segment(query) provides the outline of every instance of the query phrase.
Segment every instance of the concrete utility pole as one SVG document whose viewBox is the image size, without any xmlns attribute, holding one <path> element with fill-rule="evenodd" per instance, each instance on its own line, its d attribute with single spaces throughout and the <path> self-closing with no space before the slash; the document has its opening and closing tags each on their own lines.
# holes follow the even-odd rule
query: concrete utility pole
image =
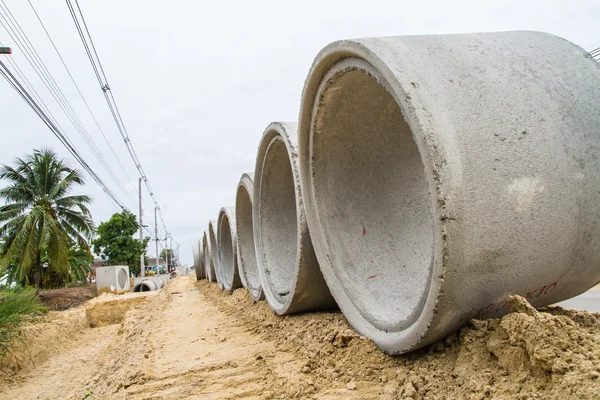
<svg viewBox="0 0 600 400">
<path fill-rule="evenodd" d="M 140 241 L 143 245 L 143 235 L 142 204 L 142 178 L 139 178 L 139 229 Z M 141 277 L 145 277 L 144 249 L 142 249 L 140 256 L 140 275 Z"/>
<path fill-rule="evenodd" d="M 159 258 L 159 244 L 158 231 L 157 216 L 158 206 L 155 206 L 155 227 L 156 247 L 156 270 L 157 276 L 159 273 L 159 269 L 160 265 Z"/>
<path fill-rule="evenodd" d="M 173 239 L 171 235 L 170 237 L 170 241 L 171 257 L 171 264 L 174 264 L 173 257 Z"/>
</svg>

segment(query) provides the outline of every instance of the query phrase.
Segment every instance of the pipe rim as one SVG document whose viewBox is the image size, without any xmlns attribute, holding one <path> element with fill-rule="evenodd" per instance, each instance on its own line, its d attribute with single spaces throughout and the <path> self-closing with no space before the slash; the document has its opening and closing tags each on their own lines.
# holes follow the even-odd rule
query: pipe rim
<svg viewBox="0 0 600 400">
<path fill-rule="evenodd" d="M 316 210 L 316 201 L 313 184 L 312 141 L 315 114 L 318 106 L 316 99 L 320 99 L 324 86 L 336 71 L 346 63 L 346 68 L 352 68 L 352 64 L 357 62 L 393 97 L 410 129 L 424 167 L 431 203 L 431 214 L 434 221 L 439 220 L 440 210 L 437 204 L 438 190 L 435 185 L 432 157 L 429 151 L 431 145 L 420 126 L 418 115 L 406 112 L 412 105 L 410 99 L 387 64 L 376 54 L 358 41 L 339 41 L 326 46 L 317 56 L 311 68 L 303 90 L 298 134 L 300 174 L 302 186 L 305 196 L 307 221 L 310 229 L 316 255 L 325 279 L 333 295 L 348 321 L 360 333 L 373 339 L 380 348 L 389 353 L 402 353 L 415 347 L 422 337 L 426 335 L 440 294 L 441 283 L 439 279 L 432 279 L 433 276 L 443 276 L 443 262 L 438 255 L 442 254 L 443 242 L 442 229 L 433 228 L 432 265 L 428 284 L 424 293 L 420 312 L 411 324 L 400 329 L 382 330 L 377 325 L 377 321 L 373 321 L 366 317 L 354 304 L 346 289 L 341 284 L 330 260 L 330 253 L 323 234 L 322 225 Z"/>
<path fill-rule="evenodd" d="M 204 230 L 203 239 L 202 238 L 203 244 L 202 244 L 204 253 L 208 255 L 207 257 L 208 261 L 205 264 L 205 270 L 206 278 L 209 282 L 213 282 L 216 280 L 215 273 L 214 264 L 212 258 L 212 252 L 210 242 L 208 239 L 208 232 Z"/>
<path fill-rule="evenodd" d="M 246 287 L 250 295 L 255 302 L 263 299 L 263 294 L 257 262 L 255 249 L 253 215 L 253 211 L 254 173 L 244 173 L 241 177 L 236 192 L 236 220 L 237 248 L 238 266 L 240 278 L 243 286 Z M 246 196 L 250 206 L 249 211 L 249 218 L 240 214 L 244 208 L 242 196 Z M 247 246 L 245 242 L 244 237 L 248 231 L 245 230 L 249 230 L 248 241 L 252 241 Z M 250 275 L 249 269 L 253 269 L 254 275 Z M 250 226 L 245 226 L 249 219 Z M 250 264 L 246 264 L 249 260 Z"/>
<path fill-rule="evenodd" d="M 287 313 L 294 299 L 302 251 L 307 246 L 304 242 L 302 229 L 306 226 L 303 203 L 301 201 L 301 192 L 299 181 L 296 146 L 294 138 L 290 138 L 290 132 L 295 132 L 295 124 L 287 122 L 273 122 L 265 130 L 260 142 L 257 154 L 252 205 L 253 211 L 253 224 L 255 244 L 255 251 L 263 295 L 269 305 L 277 314 L 282 315 Z M 260 200 L 264 162 L 269 148 L 276 142 L 280 142 L 285 146 L 294 182 L 296 217 L 296 241 L 294 263 L 291 267 L 293 281 L 286 296 L 281 296 L 275 294 L 266 273 L 266 261 L 262 250 L 263 240 L 260 221 Z"/>
<path fill-rule="evenodd" d="M 218 285 L 221 290 L 224 288 L 222 280 L 221 267 L 219 259 L 219 249 L 217 239 L 215 226 L 217 226 L 217 222 L 214 220 L 209 221 L 209 227 L 208 229 L 211 248 L 211 254 L 215 273 L 215 277 Z"/>
<path fill-rule="evenodd" d="M 235 211 L 235 207 L 222 207 L 219 213 L 217 225 L 217 236 L 219 252 L 219 263 L 221 267 L 221 277 L 224 290 L 231 292 L 239 286 L 239 275 L 237 261 L 237 237 L 235 229 L 236 225 Z M 231 255 L 230 260 L 224 260 L 223 250 L 231 250 Z M 228 238 L 231 245 L 226 247 L 223 238 Z M 228 227 L 223 227 L 225 223 Z"/>
</svg>

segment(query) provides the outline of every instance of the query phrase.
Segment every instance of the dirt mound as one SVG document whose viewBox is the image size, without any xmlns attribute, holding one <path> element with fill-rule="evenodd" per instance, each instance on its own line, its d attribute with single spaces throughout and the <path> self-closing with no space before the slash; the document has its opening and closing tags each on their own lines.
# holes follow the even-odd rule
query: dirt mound
<svg viewBox="0 0 600 400">
<path fill-rule="evenodd" d="M 0 361 L 0 382 L 4 379 L 9 379 L 18 371 L 31 369 L 35 367 L 34 361 L 38 363 L 46 360 L 49 356 L 62 350 L 65 343 L 75 336 L 82 334 L 89 325 L 83 307 L 73 309 L 61 312 L 51 312 L 46 316 L 42 317 L 40 321 L 22 327 L 20 335 L 11 346 L 13 350 Z"/>
<path fill-rule="evenodd" d="M 87 335 L 88 329 L 121 323 L 127 311 L 143 303 L 155 293 L 150 292 L 149 294 L 136 294 L 116 295 L 104 294 L 79 307 L 60 312 L 51 312 L 46 316 L 41 317 L 29 324 L 22 327 L 18 338 L 12 345 L 11 353 L 6 355 L 0 362 L 0 383 L 3 379 L 10 380 L 16 373 L 35 368 L 36 364 L 41 363 L 53 355 L 64 351 L 66 346 L 78 337 Z"/>
<path fill-rule="evenodd" d="M 460 331 L 426 348 L 401 356 L 388 356 L 379 351 L 371 341 L 358 335 L 348 324 L 341 313 L 315 313 L 284 317 L 276 316 L 264 302 L 253 303 L 245 289 L 236 290 L 231 296 L 223 293 L 214 285 L 199 281 L 197 285 L 216 306 L 228 314 L 244 320 L 252 331 L 276 342 L 278 351 L 287 351 L 299 354 L 308 360 L 300 371 L 311 376 L 315 388 L 346 385 L 348 392 L 365 390 L 364 397 L 427 399 L 461 398 L 474 399 L 492 398 L 503 399 L 543 397 L 553 399 L 575 398 L 580 399 L 600 399 L 600 315 L 562 309 L 553 307 L 539 311 L 533 309 L 525 299 L 515 296 L 510 299 L 511 313 L 499 319 L 473 320 Z M 338 395 L 346 395 L 347 391 L 340 391 Z"/>
<path fill-rule="evenodd" d="M 96 297 L 96 285 L 89 285 L 87 286 L 46 290 L 40 291 L 39 295 L 41 300 L 48 309 L 56 311 L 63 310 L 81 305 L 92 298 Z"/>
<path fill-rule="evenodd" d="M 132 293 L 121 295 L 116 295 L 104 293 L 97 298 L 87 304 L 85 308 L 86 312 L 86 316 L 90 327 L 95 328 L 122 322 L 127 312 L 138 305 L 147 301 L 147 297 L 152 296 L 159 292 L 146 292 L 144 293 Z"/>
<path fill-rule="evenodd" d="M 111 398 L 122 389 L 145 382 L 147 378 L 146 373 L 139 368 L 148 356 L 150 347 L 149 338 L 154 326 L 158 321 L 157 316 L 165 307 L 171 295 L 165 290 L 148 292 L 153 294 L 143 298 L 148 301 L 144 306 L 132 309 L 127 313 L 127 318 L 123 319 L 117 336 L 111 346 L 102 367 L 85 383 L 86 391 L 102 398 Z"/>
</svg>

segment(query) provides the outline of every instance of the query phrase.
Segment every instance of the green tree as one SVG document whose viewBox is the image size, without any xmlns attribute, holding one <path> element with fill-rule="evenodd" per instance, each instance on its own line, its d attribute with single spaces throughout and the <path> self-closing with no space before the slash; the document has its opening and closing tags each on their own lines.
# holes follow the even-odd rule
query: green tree
<svg viewBox="0 0 600 400">
<path fill-rule="evenodd" d="M 147 244 L 150 238 L 144 238 L 143 242 L 132 236 L 138 232 L 139 226 L 135 215 L 125 210 L 120 213 L 116 213 L 112 215 L 109 221 L 103 222 L 99 225 L 97 230 L 98 236 L 92 243 L 94 247 L 94 253 L 99 255 L 102 254 L 108 258 L 109 265 L 128 265 L 131 272 L 137 275 L 140 271 L 140 256 L 146 253 Z"/>
<path fill-rule="evenodd" d="M 0 255 L 0 275 L 8 269 L 12 279 L 21 282 L 33 282 L 39 292 L 42 276 L 42 258 L 47 258 L 48 270 L 68 270 L 69 249 L 75 244 L 80 248 L 89 251 L 88 241 L 94 233 L 94 226 L 88 206 L 92 201 L 87 195 L 71 195 L 74 186 L 84 186 L 83 175 L 77 170 L 71 168 L 50 149 L 35 149 L 32 155 L 15 159 L 14 166 L 4 165 L 0 166 L 0 179 L 8 180 L 8 186 L 0 190 L 0 197 L 5 199 L 6 204 L 0 207 L 0 236 L 4 241 Z"/>
<path fill-rule="evenodd" d="M 174 254 L 172 249 L 168 248 L 166 249 L 162 249 L 160 253 L 160 257 L 162 258 L 170 264 L 174 263 Z M 167 257 L 168 255 L 168 259 Z"/>
</svg>

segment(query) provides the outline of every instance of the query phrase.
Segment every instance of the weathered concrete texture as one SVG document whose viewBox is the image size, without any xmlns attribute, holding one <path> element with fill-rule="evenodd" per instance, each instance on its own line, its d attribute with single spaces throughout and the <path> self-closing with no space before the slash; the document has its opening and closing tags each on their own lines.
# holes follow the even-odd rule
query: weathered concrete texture
<svg viewBox="0 0 600 400">
<path fill-rule="evenodd" d="M 134 286 L 132 290 L 134 292 L 144 292 L 156 290 L 163 288 L 167 283 L 171 276 L 167 274 L 161 274 L 163 275 L 134 278 Z"/>
<path fill-rule="evenodd" d="M 236 217 L 237 246 L 238 266 L 241 281 L 243 286 L 247 288 L 253 300 L 258 301 L 264 299 L 264 295 L 261 286 L 255 250 L 253 226 L 252 205 L 254 188 L 253 177 L 253 173 L 244 173 L 239 181 L 236 193 L 236 205 L 235 209 Z"/>
<path fill-rule="evenodd" d="M 209 237 L 208 231 L 205 231 L 202 238 L 202 244 L 203 252 L 205 255 L 205 267 L 206 279 L 210 282 L 216 282 L 216 274 L 212 257 L 212 249 Z"/>
<path fill-rule="evenodd" d="M 202 238 L 196 244 L 192 245 L 194 258 L 194 268 L 197 280 L 207 279 L 206 278 L 205 258 L 202 243 Z"/>
<path fill-rule="evenodd" d="M 129 266 L 108 266 L 106 267 L 98 267 L 96 270 L 96 284 L 98 293 L 120 293 L 129 292 L 131 289 L 130 285 L 129 270 Z"/>
<path fill-rule="evenodd" d="M 217 233 L 217 237 L 219 249 L 219 261 L 221 268 L 221 275 L 223 287 L 227 292 L 231 292 L 236 289 L 242 287 L 238 268 L 237 249 L 236 221 L 235 216 L 235 207 L 224 207 L 220 209 L 217 225 L 218 229 Z"/>
<path fill-rule="evenodd" d="M 312 246 L 306 222 L 297 164 L 296 133 L 297 127 L 295 123 L 274 122 L 267 127 L 260 142 L 255 169 L 255 184 L 253 196 L 253 214 L 255 249 L 261 284 L 266 300 L 272 309 L 280 315 L 312 310 L 332 308 L 336 306 L 321 273 Z"/>
<path fill-rule="evenodd" d="M 317 257 L 330 288 L 344 314 L 358 332 L 373 339 L 387 353 L 402 353 L 431 343 L 458 328 L 472 317 L 491 317 L 507 312 L 507 295 L 524 295 L 535 307 L 550 304 L 580 294 L 600 280 L 600 67 L 580 48 L 556 36 L 534 32 L 505 32 L 500 33 L 374 38 L 335 42 L 323 49 L 314 62 L 304 87 L 299 126 L 299 159 L 308 220 Z"/>
<path fill-rule="evenodd" d="M 222 274 L 220 262 L 219 257 L 219 249 L 217 237 L 217 221 L 213 220 L 209 222 L 208 235 L 208 240 L 210 241 L 211 253 L 211 257 L 213 264 L 215 274 L 215 278 L 217 282 L 220 289 L 224 288 L 222 281 Z"/>
</svg>

